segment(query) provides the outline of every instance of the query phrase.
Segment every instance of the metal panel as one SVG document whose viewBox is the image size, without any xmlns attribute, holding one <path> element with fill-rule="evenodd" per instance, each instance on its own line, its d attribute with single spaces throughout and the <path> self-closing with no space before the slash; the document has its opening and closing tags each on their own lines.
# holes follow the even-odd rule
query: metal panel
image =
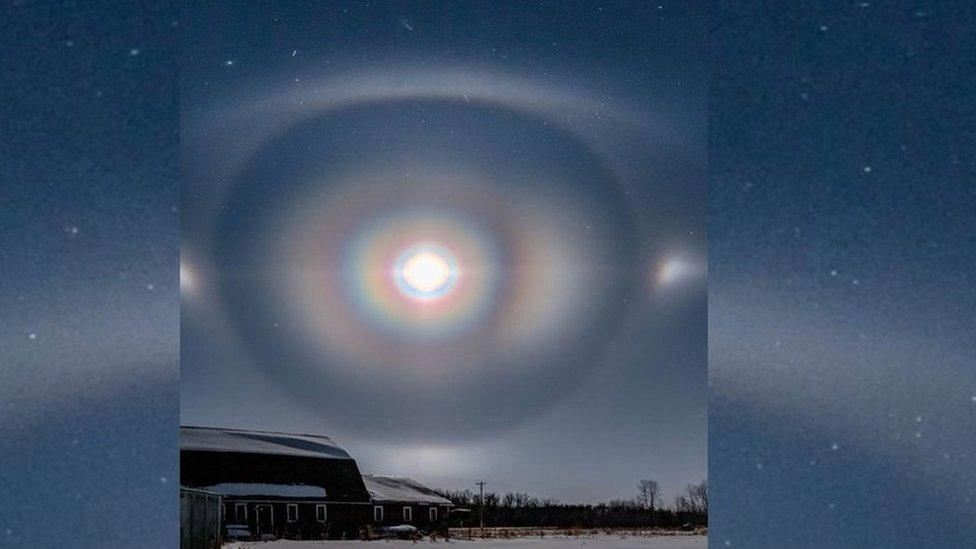
<svg viewBox="0 0 976 549">
<path fill-rule="evenodd" d="M 214 493 L 180 487 L 181 549 L 219 549 L 222 540 L 221 529 L 222 500 L 220 495 Z"/>
</svg>

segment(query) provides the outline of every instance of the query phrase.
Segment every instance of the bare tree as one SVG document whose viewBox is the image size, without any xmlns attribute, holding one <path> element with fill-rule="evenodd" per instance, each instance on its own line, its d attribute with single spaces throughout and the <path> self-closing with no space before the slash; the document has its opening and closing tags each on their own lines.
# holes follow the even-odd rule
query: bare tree
<svg viewBox="0 0 976 549">
<path fill-rule="evenodd" d="M 679 513 L 689 513 L 693 512 L 692 505 L 687 496 L 683 495 L 678 495 L 675 499 L 675 511 Z"/>
<path fill-rule="evenodd" d="M 708 485 L 706 478 L 696 485 L 688 485 L 688 495 L 694 509 L 697 512 L 704 515 L 708 515 Z"/>
<path fill-rule="evenodd" d="M 659 484 L 655 481 L 646 479 L 642 479 L 639 483 L 638 488 L 639 489 L 638 500 L 642 507 L 652 511 L 657 507 L 659 492 Z"/>
<path fill-rule="evenodd" d="M 685 493 L 676 497 L 675 506 L 676 511 L 708 516 L 708 487 L 707 478 L 698 484 L 690 484 L 686 486 Z"/>
<path fill-rule="evenodd" d="M 659 495 L 659 485 L 655 480 L 643 479 L 639 481 L 638 490 L 638 496 L 637 500 L 642 509 L 650 510 L 650 526 L 654 527 L 654 513 L 658 503 Z"/>
</svg>

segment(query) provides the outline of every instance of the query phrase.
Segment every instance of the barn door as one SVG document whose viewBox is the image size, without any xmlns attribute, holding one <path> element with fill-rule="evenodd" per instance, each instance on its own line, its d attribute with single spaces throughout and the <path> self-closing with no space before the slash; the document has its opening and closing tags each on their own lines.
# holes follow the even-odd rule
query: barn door
<svg viewBox="0 0 976 549">
<path fill-rule="evenodd" d="M 256 505 L 256 519 L 257 533 L 258 535 L 274 533 L 273 526 L 273 510 L 271 505 L 266 504 Z"/>
</svg>

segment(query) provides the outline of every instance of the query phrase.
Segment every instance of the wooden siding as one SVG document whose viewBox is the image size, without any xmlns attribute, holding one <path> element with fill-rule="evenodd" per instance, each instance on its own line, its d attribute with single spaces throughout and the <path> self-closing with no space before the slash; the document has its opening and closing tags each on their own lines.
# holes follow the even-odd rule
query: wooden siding
<svg viewBox="0 0 976 549">
<path fill-rule="evenodd" d="M 445 505 L 436 505 L 417 503 L 404 502 L 402 503 L 375 503 L 369 507 L 370 511 L 370 519 L 373 519 L 373 513 L 372 509 L 379 506 L 383 507 L 383 520 L 378 522 L 374 520 L 370 520 L 374 525 L 381 526 L 390 526 L 402 524 L 410 524 L 418 527 L 422 529 L 431 524 L 429 517 L 429 509 L 432 507 L 437 508 L 438 515 L 436 519 L 441 520 L 446 516 L 451 506 Z M 412 508 L 412 520 L 407 521 L 403 519 L 403 509 L 406 505 Z"/>
<path fill-rule="evenodd" d="M 369 522 L 372 506 L 360 504 L 326 503 L 327 520 L 323 523 L 316 519 L 316 505 L 323 504 L 317 501 L 259 500 L 237 499 L 224 497 L 224 514 L 227 524 L 246 524 L 253 535 L 271 534 L 279 538 L 292 539 L 359 539 L 362 527 Z M 258 523 L 257 506 L 271 506 L 273 522 L 271 528 L 261 528 Z M 298 505 L 298 521 L 288 522 L 286 506 L 291 503 Z M 246 506 L 247 513 L 246 520 L 240 521 L 235 514 L 235 506 L 239 502 Z"/>
</svg>

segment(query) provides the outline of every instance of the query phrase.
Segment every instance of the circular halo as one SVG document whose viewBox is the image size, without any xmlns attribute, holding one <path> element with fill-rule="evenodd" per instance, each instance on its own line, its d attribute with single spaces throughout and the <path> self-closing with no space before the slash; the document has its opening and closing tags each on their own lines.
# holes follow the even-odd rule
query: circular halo
<svg viewBox="0 0 976 549">
<path fill-rule="evenodd" d="M 335 89 L 312 108 L 270 98 L 236 109 L 225 121 L 234 126 L 245 111 L 258 116 L 274 112 L 274 122 L 255 132 L 252 116 L 241 130 L 251 138 L 236 150 L 218 215 L 215 252 L 224 272 L 247 275 L 220 277 L 220 297 L 237 329 L 263 367 L 295 395 L 370 433 L 391 436 L 418 430 L 429 434 L 429 423 L 437 420 L 445 432 L 478 436 L 515 425 L 564 395 L 598 360 L 626 316 L 637 281 L 632 263 L 637 238 L 626 186 L 635 176 L 614 161 L 651 142 L 618 140 L 615 147 L 579 117 L 556 116 L 574 109 L 586 115 L 589 102 L 572 92 L 559 101 L 535 88 L 500 86 L 490 78 L 471 89 L 472 81 L 392 89 L 360 94 L 351 88 Z M 443 246 L 457 270 L 444 282 L 441 267 L 422 288 L 444 293 L 437 298 L 414 300 L 396 283 L 396 260 L 413 257 L 405 250 L 427 244 Z M 419 414 L 390 423 L 387 403 L 398 400 L 408 386 Z M 550 389 L 546 398 L 525 399 L 526 388 L 542 384 Z M 268 336 L 267 318 L 290 328 Z M 436 234 L 406 235 L 403 227 L 416 227 Z M 352 124 L 358 131 L 335 133 L 344 124 Z M 488 406 L 494 411 L 489 422 L 480 411 Z M 471 395 L 493 395 L 489 402 Z"/>
</svg>

